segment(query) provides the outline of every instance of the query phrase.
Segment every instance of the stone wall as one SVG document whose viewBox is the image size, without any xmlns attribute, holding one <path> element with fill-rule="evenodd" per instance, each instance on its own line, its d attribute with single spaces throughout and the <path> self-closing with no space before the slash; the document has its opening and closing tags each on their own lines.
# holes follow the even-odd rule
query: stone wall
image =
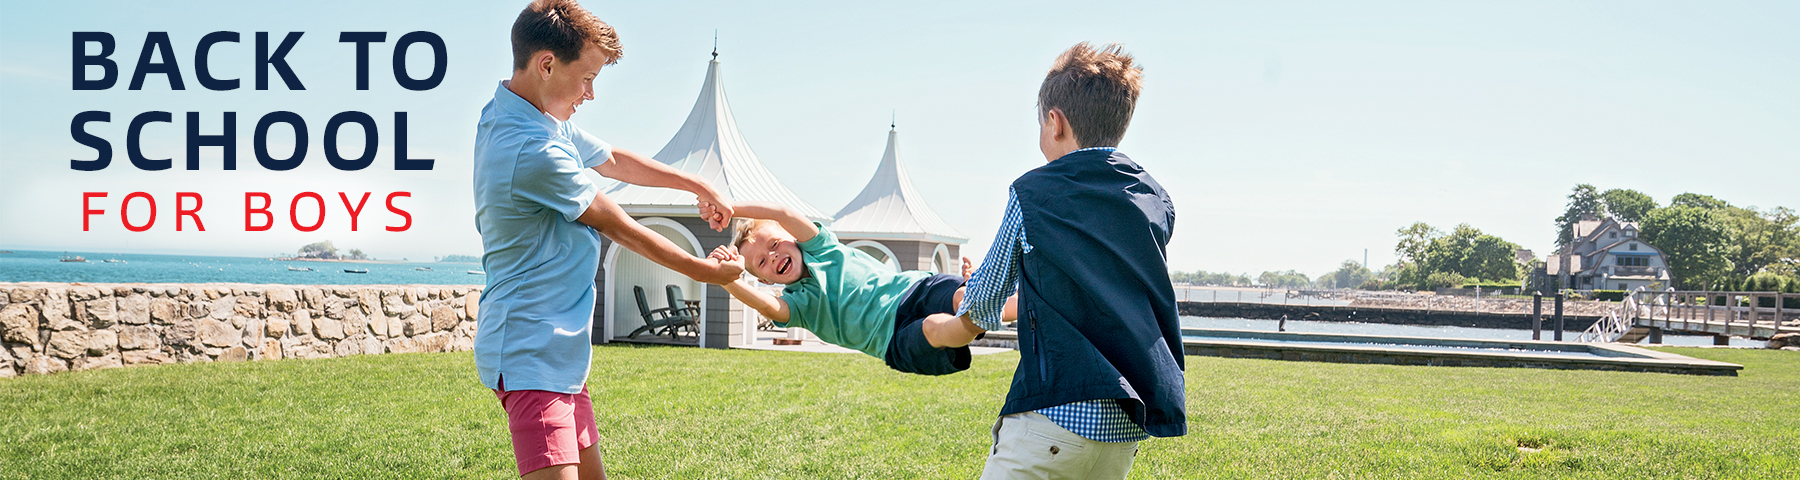
<svg viewBox="0 0 1800 480">
<path fill-rule="evenodd" d="M 0 283 L 0 378 L 148 364 L 314 358 L 383 353 L 471 351 L 481 286 L 397 285 L 132 284 Z"/>
</svg>

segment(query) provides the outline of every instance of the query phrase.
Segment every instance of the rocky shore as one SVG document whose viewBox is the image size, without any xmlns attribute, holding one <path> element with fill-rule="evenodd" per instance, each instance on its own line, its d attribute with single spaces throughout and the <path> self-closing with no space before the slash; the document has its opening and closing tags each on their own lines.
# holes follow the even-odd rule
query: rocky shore
<svg viewBox="0 0 1800 480">
<path fill-rule="evenodd" d="M 1533 299 L 1483 297 L 1477 301 L 1476 297 L 1396 294 L 1392 295 L 1362 295 L 1352 297 L 1350 305 L 1355 307 L 1455 312 L 1509 314 L 1532 314 Z M 1620 303 L 1580 300 L 1564 300 L 1564 315 L 1588 317 L 1600 317 L 1617 310 Z M 1544 297 L 1541 312 L 1547 317 L 1554 313 L 1554 298 Z"/>
<path fill-rule="evenodd" d="M 0 378 L 148 364 L 316 358 L 385 353 L 471 351 L 481 286 L 403 285 L 128 284 L 0 283 Z"/>
</svg>

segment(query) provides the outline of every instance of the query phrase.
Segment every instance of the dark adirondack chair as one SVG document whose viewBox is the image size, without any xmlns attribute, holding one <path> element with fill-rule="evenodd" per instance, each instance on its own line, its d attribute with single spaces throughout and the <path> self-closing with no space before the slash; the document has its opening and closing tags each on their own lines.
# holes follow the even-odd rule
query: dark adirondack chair
<svg viewBox="0 0 1800 480">
<path fill-rule="evenodd" d="M 691 327 L 694 323 L 694 318 L 678 312 L 674 312 L 667 308 L 650 309 L 643 288 L 635 285 L 633 289 L 638 308 L 645 324 L 632 332 L 627 336 L 634 339 L 640 334 L 648 332 L 652 335 L 658 335 L 670 333 L 673 328 L 684 325 Z"/>
<path fill-rule="evenodd" d="M 686 328 L 688 332 L 697 336 L 697 326 L 702 316 L 697 301 L 687 300 L 682 294 L 682 288 L 676 285 L 670 284 L 665 286 L 666 299 L 668 304 L 668 310 L 680 316 L 684 316 L 690 320 L 684 324 L 676 324 L 672 323 L 668 330 L 672 331 L 681 328 Z"/>
</svg>

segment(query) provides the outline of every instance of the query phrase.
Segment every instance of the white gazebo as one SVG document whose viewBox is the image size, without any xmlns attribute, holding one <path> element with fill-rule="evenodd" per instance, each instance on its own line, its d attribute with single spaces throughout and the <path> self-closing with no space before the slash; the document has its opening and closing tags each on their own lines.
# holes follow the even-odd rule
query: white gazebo
<svg viewBox="0 0 1800 480">
<path fill-rule="evenodd" d="M 946 223 L 928 206 L 911 182 L 897 145 L 897 132 L 891 125 L 884 154 L 874 175 L 859 195 L 836 214 L 832 229 L 846 245 L 861 250 L 899 270 L 923 270 L 949 274 L 960 273 L 959 249 L 968 239 Z"/>
<path fill-rule="evenodd" d="M 702 314 L 697 337 L 641 336 L 634 340 L 667 343 L 695 344 L 710 348 L 728 348 L 754 340 L 755 314 L 731 299 L 723 288 L 697 282 L 604 239 L 604 258 L 596 279 L 599 292 L 596 309 L 595 343 L 622 340 L 645 323 L 632 287 L 643 288 L 648 310 L 670 306 L 665 292 L 668 285 L 680 287 L 684 300 L 697 301 Z M 737 128 L 721 81 L 720 66 L 716 52 L 711 60 L 699 96 L 682 127 L 663 149 L 653 156 L 655 160 L 701 177 L 733 201 L 759 201 L 780 203 L 800 211 L 809 218 L 830 224 L 830 218 L 799 198 L 763 166 Z M 711 250 L 729 241 L 729 232 L 715 232 L 699 219 L 694 196 L 689 192 L 619 183 L 603 192 L 634 218 L 696 256 L 705 257 Z"/>
</svg>

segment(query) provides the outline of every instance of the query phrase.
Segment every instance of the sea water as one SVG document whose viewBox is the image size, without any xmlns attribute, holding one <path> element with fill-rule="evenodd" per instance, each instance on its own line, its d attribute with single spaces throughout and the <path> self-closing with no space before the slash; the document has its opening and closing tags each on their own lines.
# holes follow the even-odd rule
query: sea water
<svg viewBox="0 0 1800 480">
<path fill-rule="evenodd" d="M 307 285 L 390 284 L 481 285 L 486 283 L 486 274 L 469 274 L 482 268 L 478 263 L 420 262 L 357 262 L 283 261 L 266 258 L 175 255 L 121 254 L 77 252 L 15 251 L 0 254 L 0 282 L 117 283 L 237 283 Z M 87 262 L 61 262 L 64 256 L 82 256 Z M 346 270 L 367 270 L 367 273 L 346 273 Z M 313 270 L 309 271 L 290 271 L 290 267 Z"/>
</svg>

